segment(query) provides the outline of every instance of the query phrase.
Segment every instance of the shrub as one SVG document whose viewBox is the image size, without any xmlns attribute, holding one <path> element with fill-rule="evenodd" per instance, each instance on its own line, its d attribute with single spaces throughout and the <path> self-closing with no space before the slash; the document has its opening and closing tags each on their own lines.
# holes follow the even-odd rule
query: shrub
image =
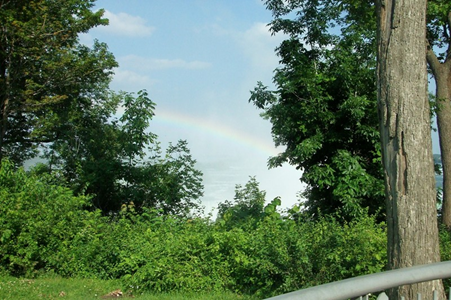
<svg viewBox="0 0 451 300">
<path fill-rule="evenodd" d="M 31 276 L 36 270 L 47 269 L 58 262 L 59 253 L 66 247 L 83 226 L 83 220 L 89 218 L 88 213 L 80 209 L 89 203 L 89 198 L 84 196 L 74 196 L 68 188 L 47 183 L 52 181 L 45 177 L 38 177 L 27 173 L 22 169 L 15 170 L 12 164 L 5 159 L 1 164 L 0 173 L 0 263 L 3 268 L 12 275 L 22 275 Z"/>
<path fill-rule="evenodd" d="M 283 218 L 269 206 L 277 204 L 272 202 L 265 210 L 265 216 L 252 231 L 246 231 L 240 226 L 231 229 L 219 223 L 211 224 L 201 218 L 190 220 L 169 217 L 155 216 L 146 221 L 133 221 L 133 232 L 120 252 L 118 269 L 126 285 L 141 289 L 165 292 L 177 290 L 189 291 L 230 290 L 234 292 L 264 296 L 283 293 L 310 286 L 359 275 L 382 271 L 386 263 L 386 238 L 384 224 L 378 224 L 373 217 L 363 216 L 347 224 L 337 216 L 320 217 L 318 221 L 297 222 Z"/>
<path fill-rule="evenodd" d="M 282 217 L 276 210 L 281 200 L 275 199 L 246 226 L 239 222 L 234 226 L 231 218 L 225 227 L 223 222 L 212 223 L 206 219 L 162 215 L 159 210 L 145 209 L 138 214 L 132 209 L 126 209 L 114 216 L 102 217 L 99 211 L 85 210 L 90 197 L 73 195 L 68 188 L 57 185 L 60 181 L 47 175 L 36 176 L 14 168 L 8 161 L 3 161 L 0 172 L 0 273 L 18 276 L 36 276 L 41 272 L 51 271 L 61 276 L 107 279 L 121 279 L 127 289 L 160 292 L 182 291 L 188 292 L 229 290 L 238 293 L 266 296 L 283 293 L 311 286 L 355 276 L 382 271 L 386 263 L 386 238 L 385 225 L 377 223 L 375 218 L 364 214 L 349 222 L 344 221 L 339 215 L 318 217 L 315 221 Z M 441 230 L 442 254 L 448 259 L 451 240 L 448 230 Z"/>
<path fill-rule="evenodd" d="M 215 234 L 206 220 L 198 218 L 188 220 L 176 217 L 154 216 L 145 221 L 134 219 L 133 234 L 129 236 L 126 247 L 121 248 L 119 269 L 127 286 L 161 292 L 180 290 L 192 292 L 200 291 L 223 290 L 224 284 L 228 277 L 228 268 L 223 265 L 213 241 Z"/>
<path fill-rule="evenodd" d="M 269 214 L 259 224 L 256 230 L 248 233 L 247 244 L 242 246 L 245 252 L 239 259 L 232 260 L 232 271 L 238 290 L 264 296 L 283 293 L 307 287 L 360 275 L 382 271 L 386 264 L 386 236 L 384 224 L 378 224 L 375 218 L 363 215 L 352 222 L 345 223 L 337 216 L 320 217 L 318 221 L 295 222 L 289 219 L 284 219 L 276 214 Z M 233 261 L 239 262 L 233 266 Z"/>
</svg>

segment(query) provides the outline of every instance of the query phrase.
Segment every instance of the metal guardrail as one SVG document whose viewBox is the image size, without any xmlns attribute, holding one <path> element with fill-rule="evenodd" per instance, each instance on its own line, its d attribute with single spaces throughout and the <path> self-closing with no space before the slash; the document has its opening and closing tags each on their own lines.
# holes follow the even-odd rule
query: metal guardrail
<svg viewBox="0 0 451 300">
<path fill-rule="evenodd" d="M 423 282 L 451 277 L 451 261 L 421 265 L 366 275 L 356 277 L 312 287 L 292 292 L 267 299 L 280 300 L 340 300 L 354 298 L 371 293 L 378 292 L 391 288 L 399 286 Z"/>
</svg>

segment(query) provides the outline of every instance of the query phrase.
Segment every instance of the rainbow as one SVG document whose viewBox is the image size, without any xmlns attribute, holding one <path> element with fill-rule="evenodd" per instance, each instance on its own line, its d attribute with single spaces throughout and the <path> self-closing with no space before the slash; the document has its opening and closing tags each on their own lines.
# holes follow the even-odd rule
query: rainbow
<svg viewBox="0 0 451 300">
<path fill-rule="evenodd" d="M 234 129 L 217 122 L 206 119 L 202 119 L 172 111 L 168 111 L 157 109 L 153 121 L 185 129 L 189 129 L 204 132 L 217 138 L 221 138 L 250 148 L 259 152 L 267 156 L 274 156 L 280 152 L 270 143 L 257 138 L 245 132 Z"/>
</svg>

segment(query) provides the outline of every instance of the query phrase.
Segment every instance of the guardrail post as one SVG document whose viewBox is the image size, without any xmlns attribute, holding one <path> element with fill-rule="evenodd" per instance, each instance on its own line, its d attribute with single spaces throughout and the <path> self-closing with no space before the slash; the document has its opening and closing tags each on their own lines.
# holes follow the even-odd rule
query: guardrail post
<svg viewBox="0 0 451 300">
<path fill-rule="evenodd" d="M 434 289 L 433 296 L 433 300 L 438 300 L 438 292 L 435 290 Z"/>
</svg>

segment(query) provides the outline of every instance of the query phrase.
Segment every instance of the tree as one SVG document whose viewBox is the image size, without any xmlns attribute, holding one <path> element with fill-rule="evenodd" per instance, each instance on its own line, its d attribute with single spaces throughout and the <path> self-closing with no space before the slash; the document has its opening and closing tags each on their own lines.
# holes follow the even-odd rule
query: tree
<svg viewBox="0 0 451 300">
<path fill-rule="evenodd" d="M 449 133 L 451 130 L 451 2 L 438 0 L 428 2 L 428 12 L 427 19 L 429 20 L 427 34 L 428 46 L 426 54 L 428 64 L 435 80 L 436 86 L 435 101 L 437 120 L 437 124 L 440 140 L 440 149 L 442 158 L 443 184 L 442 221 L 446 226 L 451 228 L 451 137 Z"/>
<path fill-rule="evenodd" d="M 66 126 L 65 135 L 49 144 L 46 149 L 47 167 L 44 172 L 58 171 L 62 173 L 68 185 L 78 194 L 86 193 L 91 195 L 94 206 L 106 213 L 113 213 L 119 211 L 123 205 L 132 207 L 138 213 L 143 207 L 160 209 L 163 214 L 184 215 L 201 210 L 199 200 L 203 194 L 202 173 L 195 168 L 196 161 L 191 157 L 186 141 L 180 141 L 175 145 L 170 144 L 163 157 L 157 141 L 157 136 L 147 130 L 154 115 L 155 104 L 148 96 L 147 91 L 143 90 L 136 94 L 123 92 L 117 93 L 105 92 L 105 106 L 79 110 L 72 114 L 70 126 Z M 118 107 L 125 108 L 121 117 L 116 117 Z M 148 147 L 154 154 L 148 158 Z"/>
<path fill-rule="evenodd" d="M 122 205 L 133 203 L 137 208 L 147 205 L 160 208 L 165 213 L 187 214 L 190 209 L 199 209 L 198 201 L 202 194 L 202 174 L 194 168 L 195 161 L 191 157 L 185 141 L 174 146 L 170 145 L 166 157 L 151 165 L 145 162 L 147 148 L 156 141 L 156 136 L 148 131 L 149 123 L 154 114 L 155 103 L 150 100 L 146 91 L 140 91 L 136 97 L 133 93 L 112 93 L 109 88 L 113 68 L 119 66 L 105 44 L 95 41 L 92 48 L 79 44 L 78 35 L 96 26 L 108 24 L 108 20 L 102 19 L 103 11 L 91 12 L 95 0 L 52 1 L 48 0 L 0 1 L 0 149 L 0 160 L 4 155 L 20 165 L 25 160 L 36 155 L 39 149 L 47 160 L 47 167 L 40 167 L 40 172 L 60 172 L 66 183 L 77 195 L 86 193 L 91 195 L 94 206 L 106 213 L 119 211 Z M 120 105 L 126 110 L 120 118 L 116 117 Z"/>
<path fill-rule="evenodd" d="M 0 5 L 0 152 L 0 159 L 6 156 L 20 163 L 36 154 L 36 150 L 40 143 L 51 141 L 58 133 L 55 127 L 61 115 L 55 115 L 55 111 L 69 111 L 73 105 L 83 105 L 77 102 L 81 96 L 87 101 L 93 92 L 92 86 L 104 83 L 112 73 L 112 68 L 118 66 L 103 44 L 96 44 L 92 51 L 78 44 L 78 34 L 87 31 L 95 26 L 107 24 L 107 20 L 102 19 L 103 9 L 96 12 L 91 11 L 95 0 L 72 0 L 68 1 L 26 0 L 9 1 L 1 0 Z"/>
<path fill-rule="evenodd" d="M 295 38 L 301 39 L 316 47 L 328 42 L 331 48 L 336 44 L 331 38 L 339 40 L 360 38 L 362 43 L 355 51 L 374 59 L 376 51 L 375 41 L 376 23 L 374 1 L 364 1 L 352 0 L 340 1 L 334 0 L 312 1 L 292 1 L 266 0 L 267 8 L 273 11 L 274 17 L 271 27 L 275 32 L 282 31 Z M 445 179 L 451 177 L 446 170 L 451 170 L 451 144 L 450 137 L 446 133 L 451 125 L 451 115 L 449 89 L 451 67 L 450 60 L 450 24 L 451 2 L 441 0 L 430 0 L 428 4 L 428 27 L 427 35 L 428 43 L 427 59 L 437 87 L 433 110 L 437 115 L 441 153 L 446 161 L 450 162 L 450 166 L 443 166 L 445 188 L 451 190 L 451 181 Z M 451 191 L 444 194 L 442 210 L 443 222 L 451 225 L 451 202 L 445 194 L 451 195 Z M 330 32 L 339 32 L 338 27 L 341 31 L 341 36 L 335 36 Z M 285 19 L 285 15 L 291 18 Z"/>
<path fill-rule="evenodd" d="M 141 192 L 136 194 L 134 201 L 144 207 L 153 207 L 159 209 L 164 214 L 169 215 L 189 216 L 198 215 L 202 212 L 203 208 L 200 200 L 203 195 L 202 172 L 195 168 L 196 160 L 192 158 L 187 141 L 183 140 L 180 140 L 174 145 L 170 143 L 163 158 L 161 152 L 158 142 L 154 149 L 154 153 L 146 163 L 140 168 L 143 180 L 135 186 L 134 191 L 140 190 Z"/>
<path fill-rule="evenodd" d="M 316 1 L 285 1 L 274 0 L 266 2 L 268 9 L 272 10 L 274 18 L 270 25 L 273 33 L 282 32 L 289 35 L 289 39 L 284 41 L 277 50 L 281 65 L 275 72 L 274 80 L 276 91 L 270 91 L 260 83 L 251 94 L 251 101 L 259 108 L 264 110 L 263 117 L 270 120 L 272 124 L 272 132 L 276 145 L 287 146 L 283 152 L 269 160 L 269 167 L 276 167 L 287 161 L 303 171 L 301 180 L 309 185 L 304 195 L 306 199 L 305 205 L 310 215 L 316 215 L 320 209 L 323 213 L 331 213 L 339 210 L 348 220 L 363 213 L 368 206 L 371 214 L 378 213 L 381 220 L 383 216 L 384 196 L 382 169 L 380 162 L 380 143 L 377 122 L 375 71 L 376 58 L 373 49 L 375 38 L 375 27 L 374 8 L 368 3 L 357 1 L 342 1 L 340 6 L 335 5 L 335 1 L 321 1 L 321 5 Z M 333 24 L 346 25 L 340 33 L 333 33 L 328 30 Z M 353 20 L 358 17 L 367 20 L 367 26 L 363 27 L 356 26 Z"/>
<path fill-rule="evenodd" d="M 251 229 L 255 229 L 255 227 L 263 215 L 265 202 L 266 192 L 260 190 L 258 182 L 255 177 L 250 177 L 249 181 L 243 186 L 239 184 L 235 186 L 235 195 L 233 201 L 226 200 L 226 201 L 218 204 L 218 214 L 217 221 L 222 222 L 229 229 L 239 227 L 250 227 Z"/>
<path fill-rule="evenodd" d="M 436 199 L 432 153 L 429 106 L 427 94 L 427 72 L 425 55 L 426 45 L 426 0 L 399 1 L 393 0 L 386 0 L 377 2 L 378 22 L 378 105 L 380 120 L 382 159 L 385 172 L 385 180 L 387 211 L 388 257 L 388 268 L 393 269 L 440 261 L 436 207 Z M 396 300 L 400 295 L 413 300 L 419 292 L 424 295 L 429 294 L 435 289 L 439 291 L 441 298 L 445 300 L 443 287 L 439 281 L 430 282 L 395 288 L 390 292 Z"/>
</svg>

